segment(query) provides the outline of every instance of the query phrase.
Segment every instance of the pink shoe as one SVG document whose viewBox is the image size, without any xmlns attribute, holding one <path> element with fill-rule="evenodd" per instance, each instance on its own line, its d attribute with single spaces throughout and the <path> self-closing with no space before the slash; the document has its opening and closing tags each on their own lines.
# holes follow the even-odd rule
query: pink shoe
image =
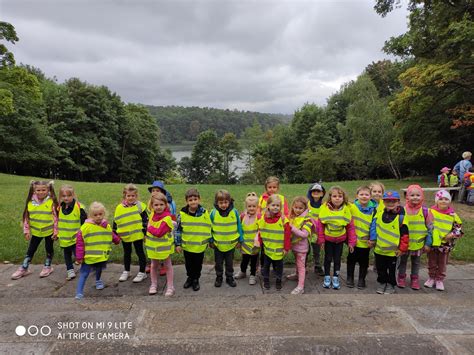
<svg viewBox="0 0 474 355">
<path fill-rule="evenodd" d="M 155 295 L 157 292 L 157 286 L 153 285 L 151 285 L 149 289 L 149 295 Z"/>
<path fill-rule="evenodd" d="M 30 274 L 31 273 L 28 269 L 24 269 L 21 265 L 11 276 L 12 281 L 13 280 L 17 280 L 21 278 Z"/>
<path fill-rule="evenodd" d="M 410 278 L 411 284 L 411 288 L 414 290 L 419 290 L 420 288 L 419 280 L 419 276 L 417 275 L 411 275 Z"/>
<path fill-rule="evenodd" d="M 41 272 L 40 273 L 40 278 L 48 277 L 54 270 L 51 266 L 43 266 L 43 268 Z"/>
<path fill-rule="evenodd" d="M 174 287 L 169 287 L 171 288 L 167 288 L 165 293 L 164 296 L 167 297 L 172 297 L 175 293 L 175 291 Z"/>
<path fill-rule="evenodd" d="M 435 282 L 435 280 L 431 278 L 430 278 L 424 283 L 424 287 L 431 288 L 434 286 Z"/>
<path fill-rule="evenodd" d="M 445 290 L 443 281 L 439 280 L 437 280 L 436 283 L 436 289 L 439 291 L 443 291 Z"/>
<path fill-rule="evenodd" d="M 406 286 L 406 274 L 398 274 L 397 279 L 397 286 L 400 288 L 405 288 Z"/>
</svg>

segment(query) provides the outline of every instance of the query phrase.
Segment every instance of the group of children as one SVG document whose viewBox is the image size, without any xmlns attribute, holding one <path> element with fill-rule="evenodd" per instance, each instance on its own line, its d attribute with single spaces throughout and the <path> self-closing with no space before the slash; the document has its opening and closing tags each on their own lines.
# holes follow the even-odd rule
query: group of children
<svg viewBox="0 0 474 355">
<path fill-rule="evenodd" d="M 265 181 L 265 190 L 260 199 L 254 191 L 246 195 L 244 212 L 239 213 L 229 192 L 220 189 L 215 193 L 214 208 L 209 212 L 202 206 L 198 190 L 194 188 L 187 190 L 185 195 L 186 205 L 178 213 L 171 195 L 160 181 L 156 181 L 148 188 L 151 194 L 148 204 L 138 201 L 138 188 L 132 184 L 125 185 L 122 201 L 116 207 L 112 226 L 107 222 L 104 204 L 92 202 L 87 215 L 75 195 L 73 188 L 67 184 L 61 187 L 58 202 L 51 182 L 32 180 L 23 216 L 24 235 L 29 245 L 23 264 L 12 274 L 12 279 L 18 279 L 29 274 L 28 267 L 41 241 L 45 240 L 46 260 L 39 277 L 47 277 L 52 271 L 53 241 L 58 239 L 64 254 L 67 279 L 72 281 L 76 276 L 72 260 L 73 255 L 81 265 L 76 294 L 77 299 L 83 299 L 84 286 L 90 272 L 96 271 L 96 289 L 104 289 L 101 274 L 109 258 L 112 243 L 122 243 L 124 254 L 124 270 L 118 280 L 124 282 L 130 278 L 132 246 L 138 258 L 139 271 L 132 282 L 141 282 L 147 278 L 147 257 L 151 262 L 149 295 L 157 294 L 158 273 L 166 274 L 166 298 L 174 295 L 172 256 L 174 252 L 183 253 L 187 277 L 183 287 L 198 291 L 205 251 L 209 246 L 214 252 L 216 277 L 214 287 L 221 287 L 224 280 L 231 287 L 236 287 L 236 279 L 246 278 L 250 263 L 249 285 L 255 285 L 258 266 L 260 266 L 264 289 L 270 289 L 270 266 L 273 266 L 276 290 L 282 290 L 284 256 L 291 250 L 295 260 L 295 272 L 286 277 L 298 282 L 291 294 L 303 294 L 308 256 L 312 248 L 315 272 L 324 277 L 323 287 L 337 290 L 341 287 L 339 278 L 344 245 L 348 246 L 346 287 L 355 287 L 354 270 L 359 263 L 358 289 L 365 288 L 371 247 L 374 251 L 378 285 L 377 293 L 390 294 L 395 292 L 395 286 L 406 287 L 407 259 L 411 260 L 410 287 L 416 290 L 420 288 L 419 273 L 422 252 L 428 253 L 429 278 L 423 286 L 443 290 L 448 256 L 458 238 L 462 236 L 461 221 L 451 206 L 451 195 L 443 189 L 436 193 L 434 207 L 425 208 L 423 190 L 419 185 L 410 185 L 407 190 L 405 207 L 400 206 L 400 195 L 395 191 L 385 191 L 381 182 L 357 188 L 355 201 L 350 203 L 346 192 L 338 186 L 331 187 L 327 193 L 321 183 L 311 184 L 306 196 L 296 196 L 289 207 L 284 195 L 279 194 L 279 179 L 271 176 Z M 233 268 L 235 249 L 240 249 L 242 259 L 239 272 L 235 273 Z M 324 254 L 323 268 L 320 263 L 322 250 Z"/>
</svg>

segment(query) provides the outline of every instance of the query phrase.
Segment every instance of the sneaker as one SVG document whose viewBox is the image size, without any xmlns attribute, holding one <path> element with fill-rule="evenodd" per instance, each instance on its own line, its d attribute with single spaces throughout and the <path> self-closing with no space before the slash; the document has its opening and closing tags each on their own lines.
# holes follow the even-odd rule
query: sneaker
<svg viewBox="0 0 474 355">
<path fill-rule="evenodd" d="M 257 282 L 256 277 L 257 276 L 251 275 L 250 274 L 249 281 L 249 285 L 256 285 Z"/>
<path fill-rule="evenodd" d="M 292 290 L 291 294 L 293 295 L 297 295 L 305 293 L 304 292 L 304 288 L 296 287 L 296 288 Z"/>
<path fill-rule="evenodd" d="M 164 296 L 167 297 L 172 297 L 175 293 L 175 289 L 172 287 L 168 287 L 170 288 L 167 288 L 165 293 Z"/>
<path fill-rule="evenodd" d="M 130 276 L 130 272 L 128 271 L 123 271 L 119 279 L 119 282 L 122 282 L 127 281 Z"/>
<path fill-rule="evenodd" d="M 161 276 L 165 276 L 167 272 L 167 270 L 166 266 L 162 265 L 160 269 L 159 274 Z"/>
<path fill-rule="evenodd" d="M 214 286 L 217 287 L 221 287 L 223 282 L 223 278 L 218 276 L 218 278 L 217 276 L 215 282 Z"/>
<path fill-rule="evenodd" d="M 424 287 L 431 288 L 435 285 L 435 280 L 431 278 L 427 278 L 429 279 L 424 283 Z"/>
<path fill-rule="evenodd" d="M 226 279 L 226 283 L 231 287 L 236 287 L 237 284 L 236 283 L 233 277 L 227 277 Z"/>
<path fill-rule="evenodd" d="M 406 274 L 398 274 L 397 279 L 397 286 L 400 288 L 405 288 L 406 286 Z"/>
<path fill-rule="evenodd" d="M 82 300 L 84 296 L 83 294 L 76 294 L 75 299 L 78 300 Z"/>
<path fill-rule="evenodd" d="M 378 285 L 376 291 L 377 294 L 384 294 L 387 286 L 387 284 L 383 283 L 378 283 Z"/>
<path fill-rule="evenodd" d="M 278 280 L 277 278 L 276 283 L 276 290 L 279 291 L 282 289 L 282 280 Z"/>
<path fill-rule="evenodd" d="M 338 290 L 340 289 L 340 284 L 339 277 L 337 276 L 333 276 L 332 281 L 333 289 Z"/>
<path fill-rule="evenodd" d="M 445 290 L 443 281 L 439 280 L 437 280 L 435 285 L 436 289 L 436 290 L 440 291 L 444 291 Z"/>
<path fill-rule="evenodd" d="M 395 286 L 390 284 L 387 284 L 385 289 L 384 294 L 395 294 L 396 292 Z"/>
<path fill-rule="evenodd" d="M 240 271 L 234 275 L 234 278 L 238 280 L 239 279 L 247 278 L 246 277 L 246 273 L 241 271 Z"/>
<path fill-rule="evenodd" d="M 153 285 L 151 285 L 149 289 L 149 295 L 155 295 L 157 292 L 157 286 Z"/>
<path fill-rule="evenodd" d="M 191 287 L 193 283 L 193 280 L 189 277 L 188 277 L 183 286 L 183 288 L 187 289 Z"/>
<path fill-rule="evenodd" d="M 192 285 L 193 291 L 199 291 L 200 289 L 199 279 L 195 279 L 194 281 L 193 279 Z"/>
<path fill-rule="evenodd" d="M 264 279 L 264 288 L 267 290 L 271 289 L 270 288 L 270 283 L 269 279 Z"/>
<path fill-rule="evenodd" d="M 295 281 L 298 280 L 298 275 L 295 273 L 288 275 L 285 277 L 289 280 Z"/>
<path fill-rule="evenodd" d="M 30 274 L 31 273 L 28 269 L 24 269 L 21 265 L 11 276 L 12 281 L 13 280 L 17 280 L 21 278 Z"/>
<path fill-rule="evenodd" d="M 53 267 L 49 266 L 43 266 L 43 268 L 39 275 L 40 278 L 48 277 L 54 270 Z"/>
<path fill-rule="evenodd" d="M 69 269 L 71 270 L 67 270 L 67 275 L 66 280 L 69 280 L 67 281 L 74 279 L 76 277 L 76 273 L 75 273 L 74 269 Z"/>
<path fill-rule="evenodd" d="M 105 286 L 102 280 L 97 280 L 96 283 L 96 288 L 97 290 L 101 290 L 105 288 Z"/>
<path fill-rule="evenodd" d="M 410 280 L 411 288 L 414 290 L 419 290 L 420 288 L 419 280 L 419 276 L 417 275 L 412 275 L 410 276 Z"/>
<path fill-rule="evenodd" d="M 330 276 L 326 276 L 324 277 L 323 286 L 325 288 L 330 288 L 331 286 L 331 278 Z"/>
<path fill-rule="evenodd" d="M 145 272 L 139 272 L 135 277 L 133 280 L 134 283 L 138 283 L 143 281 L 143 280 L 147 278 L 147 276 Z"/>
</svg>

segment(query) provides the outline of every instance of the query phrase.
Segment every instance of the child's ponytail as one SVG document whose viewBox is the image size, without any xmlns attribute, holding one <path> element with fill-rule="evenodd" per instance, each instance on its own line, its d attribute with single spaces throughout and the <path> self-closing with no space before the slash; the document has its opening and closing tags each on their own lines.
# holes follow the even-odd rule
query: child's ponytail
<svg viewBox="0 0 474 355">
<path fill-rule="evenodd" d="M 38 181 L 32 180 L 31 179 L 29 189 L 26 201 L 25 206 L 23 213 L 23 218 L 22 222 L 29 220 L 28 205 L 28 204 L 31 200 L 34 193 L 34 187 L 37 182 Z"/>
<path fill-rule="evenodd" d="M 49 191 L 50 198 L 52 199 L 53 203 L 54 210 L 58 210 L 57 209 L 59 205 L 58 201 L 54 188 L 54 180 L 50 180 L 47 184 Z"/>
</svg>

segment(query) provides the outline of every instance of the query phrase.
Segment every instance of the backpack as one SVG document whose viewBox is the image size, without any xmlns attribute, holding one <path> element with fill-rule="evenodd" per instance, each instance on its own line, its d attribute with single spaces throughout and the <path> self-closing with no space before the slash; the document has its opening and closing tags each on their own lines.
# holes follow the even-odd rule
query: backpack
<svg viewBox="0 0 474 355">
<path fill-rule="evenodd" d="M 441 175 L 443 174 L 439 174 L 437 177 L 437 185 L 439 186 L 441 183 Z"/>
</svg>

